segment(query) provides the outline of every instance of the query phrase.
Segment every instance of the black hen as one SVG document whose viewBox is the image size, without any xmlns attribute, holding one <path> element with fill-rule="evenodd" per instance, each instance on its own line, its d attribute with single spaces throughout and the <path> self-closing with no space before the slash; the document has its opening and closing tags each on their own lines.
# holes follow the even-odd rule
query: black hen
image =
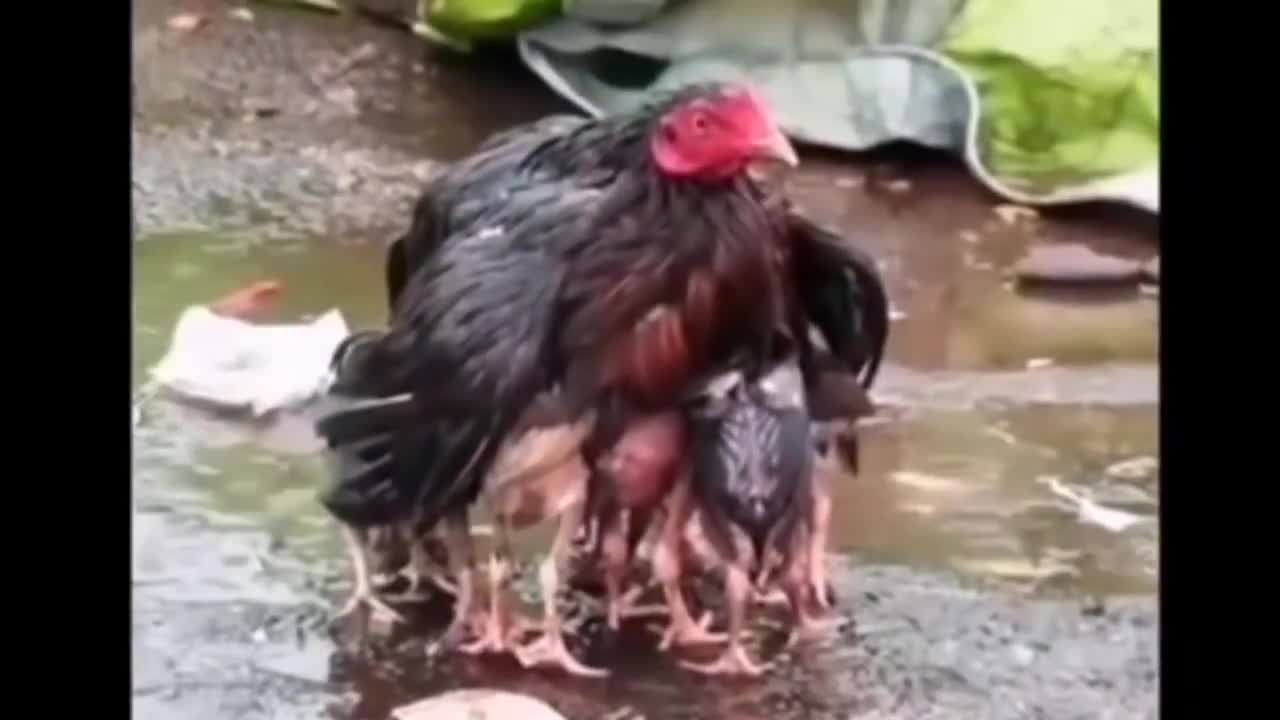
<svg viewBox="0 0 1280 720">
<path fill-rule="evenodd" d="M 794 153 L 756 96 L 733 88 L 699 87 L 626 117 L 587 122 L 527 147 L 510 141 L 494 146 L 525 154 L 513 167 L 528 168 L 562 153 L 577 170 L 558 177 L 516 172 L 481 198 L 464 197 L 449 207 L 443 227 L 418 261 L 407 246 L 403 260 L 389 262 L 390 275 L 408 275 L 402 290 L 388 289 L 396 308 L 387 334 L 350 348 L 335 388 L 356 388 L 371 401 L 323 418 L 316 427 L 342 461 L 337 486 L 322 501 L 342 522 L 356 526 L 445 521 L 451 561 L 459 575 L 459 611 L 449 636 L 454 638 L 468 621 L 469 552 L 466 548 L 466 511 L 481 493 L 503 448 L 519 441 L 517 430 L 539 397 L 558 391 L 566 424 L 593 418 L 588 459 L 608 449 L 634 417 L 675 406 L 690 381 L 711 370 L 728 351 L 759 350 L 786 320 L 784 287 L 790 279 L 775 262 L 786 235 L 746 177 L 745 164 L 765 155 L 794 161 Z M 559 634 L 549 616 L 548 634 Z"/>
</svg>

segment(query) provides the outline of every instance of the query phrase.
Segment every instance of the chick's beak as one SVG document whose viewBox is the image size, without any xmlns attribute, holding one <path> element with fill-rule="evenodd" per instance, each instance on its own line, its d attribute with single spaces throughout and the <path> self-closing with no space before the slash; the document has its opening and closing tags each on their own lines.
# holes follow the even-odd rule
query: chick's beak
<svg viewBox="0 0 1280 720">
<path fill-rule="evenodd" d="M 770 132 L 754 145 L 753 150 L 756 157 L 760 159 L 777 161 L 791 168 L 797 167 L 799 163 L 799 158 L 792 144 L 778 126 L 774 126 Z"/>
</svg>

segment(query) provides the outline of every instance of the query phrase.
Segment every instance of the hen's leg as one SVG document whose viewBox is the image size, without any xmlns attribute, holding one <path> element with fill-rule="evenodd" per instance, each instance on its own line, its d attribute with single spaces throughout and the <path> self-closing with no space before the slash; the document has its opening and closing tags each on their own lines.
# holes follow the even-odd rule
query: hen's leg
<svg viewBox="0 0 1280 720">
<path fill-rule="evenodd" d="M 720 658 L 709 664 L 699 664 L 686 661 L 680 663 L 688 669 L 707 674 L 759 676 L 769 669 L 770 663 L 758 664 L 751 660 L 742 644 L 743 632 L 745 628 L 747 612 L 752 595 L 751 581 L 747 571 L 741 567 L 741 560 L 726 566 L 726 597 L 729 608 L 729 638 L 728 645 Z"/>
<path fill-rule="evenodd" d="M 678 480 L 672 492 L 662 533 L 654 550 L 653 565 L 654 575 L 662 587 L 665 601 L 670 613 L 670 621 L 659 645 L 661 650 L 667 650 L 673 645 L 687 645 L 717 643 L 726 640 L 722 633 L 711 633 L 706 628 L 706 623 L 694 622 L 680 586 L 681 574 L 680 554 L 684 528 L 691 516 L 691 500 L 687 474 Z"/>
<path fill-rule="evenodd" d="M 339 619 L 348 615 L 361 605 L 365 605 L 375 612 L 383 614 L 399 622 L 405 622 L 404 617 L 379 598 L 373 590 L 362 534 L 354 528 L 343 524 L 341 528 L 344 540 L 352 561 L 355 587 L 348 601 L 335 617 Z"/>
<path fill-rule="evenodd" d="M 567 571 L 572 539 L 583 517 L 584 503 L 578 502 L 564 512 L 549 554 L 540 565 L 539 576 L 544 608 L 543 634 L 539 639 L 528 645 L 514 648 L 514 654 L 524 667 L 547 664 L 560 666 L 571 674 L 589 677 L 602 677 L 608 675 L 608 670 L 586 666 L 575 658 L 569 651 L 564 642 L 562 624 L 557 605 L 557 599 L 561 578 Z"/>
</svg>

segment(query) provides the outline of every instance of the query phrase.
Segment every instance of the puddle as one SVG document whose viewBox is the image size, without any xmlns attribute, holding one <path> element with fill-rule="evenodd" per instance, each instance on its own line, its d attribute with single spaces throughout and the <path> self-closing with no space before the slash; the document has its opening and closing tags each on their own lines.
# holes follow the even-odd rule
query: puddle
<svg viewBox="0 0 1280 720">
<path fill-rule="evenodd" d="M 949 571 L 1018 596 L 1099 597 L 1154 593 L 1157 586 L 1157 469 L 1141 459 L 1158 456 L 1157 408 L 1147 389 L 1105 400 L 1036 402 L 1039 385 L 1009 393 L 1008 383 L 967 383 L 955 378 L 983 372 L 920 373 L 892 365 L 886 373 L 887 418 L 864 430 L 862 473 L 837 488 L 832 550 L 854 564 L 835 578 L 842 596 L 858 604 L 854 617 L 874 627 L 877 613 L 859 594 L 866 582 L 858 576 L 886 563 L 933 571 Z M 283 708 L 335 702 L 334 648 L 324 635 L 324 620 L 342 595 L 347 570 L 334 527 L 313 499 L 327 474 L 304 416 L 256 428 L 158 399 L 148 404 L 135 434 L 135 600 L 145 645 L 138 653 L 183 659 L 166 673 L 165 693 L 138 697 L 139 707 L 176 702 L 206 708 L 200 684 L 176 679 L 209 673 L 246 699 L 271 690 Z M 135 381 L 161 355 L 181 309 L 263 277 L 279 278 L 286 288 L 273 320 L 297 320 L 338 306 L 354 328 L 382 321 L 379 249 L 302 240 L 292 244 L 259 244 L 213 235 L 146 237 L 135 244 Z M 794 667 L 750 693 L 751 701 L 724 690 L 705 694 L 683 714 L 651 714 L 697 683 L 648 649 L 642 636 L 629 641 L 636 649 L 632 678 L 604 694 L 586 687 L 567 692 L 561 678 L 520 672 L 506 661 L 455 660 L 423 676 L 420 655 L 399 656 L 392 679 L 378 677 L 385 667 L 356 664 L 348 671 L 362 693 L 353 717 L 381 718 L 388 705 L 461 684 L 495 684 L 555 699 L 561 711 L 583 707 L 575 717 L 595 717 L 620 697 L 654 717 L 717 717 L 728 709 L 793 708 L 793 717 L 827 717 L 814 702 L 822 682 L 807 679 L 804 692 L 781 690 Z M 1054 496 L 1041 480 L 1048 477 L 1091 491 L 1102 501 L 1147 520 L 1118 534 L 1079 522 L 1074 507 Z M 852 646 L 817 652 L 802 672 L 832 676 L 859 651 Z M 290 669 L 286 674 L 240 663 L 245 654 Z M 272 616 L 281 616 L 288 632 L 263 627 Z M 832 713 L 858 694 L 846 687 Z M 199 651 L 185 651 L 192 635 L 202 638 Z M 1086 367 L 1071 370 L 1094 381 Z M 1018 371 L 1019 377 L 1052 371 Z M 225 619 L 231 607 L 239 620 Z"/>
<path fill-rule="evenodd" d="M 892 422 L 874 425 L 863 433 L 864 472 L 839 487 L 837 508 L 839 549 L 886 560 L 974 569 L 1033 558 L 1044 547 L 1078 551 L 1079 576 L 1068 583 L 1088 592 L 1154 591 L 1153 568 L 1136 559 L 1116 565 L 1115 547 L 1135 543 L 1134 536 L 1076 528 L 1074 516 L 1036 478 L 1052 476 L 1089 488 L 1107 483 L 1106 466 L 1129 458 L 1157 456 L 1156 405 L 1099 402 L 1083 405 L 1062 397 L 1058 403 L 1037 402 L 1038 388 L 1028 397 L 998 399 L 971 392 L 948 407 L 937 404 L 949 383 L 945 376 L 932 391 L 927 376 L 887 383 L 890 387 L 910 384 L 923 402 L 888 392 Z M 148 237 L 135 245 L 136 294 L 135 380 L 163 351 L 181 309 L 263 277 L 278 278 L 286 287 L 273 320 L 290 321 L 318 315 L 336 304 L 355 328 L 381 322 L 380 251 L 375 247 L 313 243 L 259 245 L 215 236 Z M 305 419 L 252 429 L 193 410 L 161 406 L 148 411 L 138 438 L 141 463 L 163 464 L 166 482 L 203 489 L 213 510 L 257 515 L 262 523 L 296 523 L 311 528 L 328 527 L 311 495 L 326 479 Z M 1156 478 L 1152 472 L 1132 485 L 1144 494 L 1142 513 L 1154 515 Z M 1102 564 L 1086 568 L 1091 558 Z"/>
</svg>

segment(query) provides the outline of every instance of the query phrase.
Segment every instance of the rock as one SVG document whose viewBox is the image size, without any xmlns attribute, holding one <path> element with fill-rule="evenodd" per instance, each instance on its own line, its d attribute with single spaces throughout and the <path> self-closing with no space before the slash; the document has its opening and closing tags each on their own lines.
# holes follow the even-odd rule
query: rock
<svg viewBox="0 0 1280 720">
<path fill-rule="evenodd" d="M 1087 246 L 1076 244 L 1035 245 L 1013 270 L 1020 283 L 1110 284 L 1136 284 L 1143 278 L 1144 268 L 1139 262 L 1118 257 L 1099 254 Z"/>
<path fill-rule="evenodd" d="M 1029 207 L 1010 204 L 1004 204 L 993 207 L 993 211 L 1004 225 L 1014 225 L 1020 220 L 1034 221 L 1039 218 L 1039 214 L 1036 209 Z"/>
<path fill-rule="evenodd" d="M 836 178 L 835 183 L 836 187 L 843 189 L 856 189 L 861 188 L 864 184 L 864 178 L 861 176 L 843 176 Z"/>
<path fill-rule="evenodd" d="M 912 188 L 912 184 L 910 180 L 903 178 L 899 178 L 884 183 L 884 187 L 889 193 L 897 195 L 908 193 Z"/>
<path fill-rule="evenodd" d="M 545 703 L 529 696 L 494 689 L 475 688 L 452 691 L 393 709 L 391 715 L 394 720 L 505 720 L 509 718 L 519 718 L 523 720 L 565 720 L 564 716 L 557 712 Z"/>
<path fill-rule="evenodd" d="M 1031 648 L 1022 644 L 1018 644 L 1011 647 L 1010 653 L 1014 662 L 1019 665 L 1024 667 L 1030 665 L 1036 659 L 1036 652 Z"/>
<path fill-rule="evenodd" d="M 171 17 L 166 24 L 171 30 L 182 33 L 189 33 L 205 25 L 209 18 L 197 13 L 181 13 Z"/>
</svg>

